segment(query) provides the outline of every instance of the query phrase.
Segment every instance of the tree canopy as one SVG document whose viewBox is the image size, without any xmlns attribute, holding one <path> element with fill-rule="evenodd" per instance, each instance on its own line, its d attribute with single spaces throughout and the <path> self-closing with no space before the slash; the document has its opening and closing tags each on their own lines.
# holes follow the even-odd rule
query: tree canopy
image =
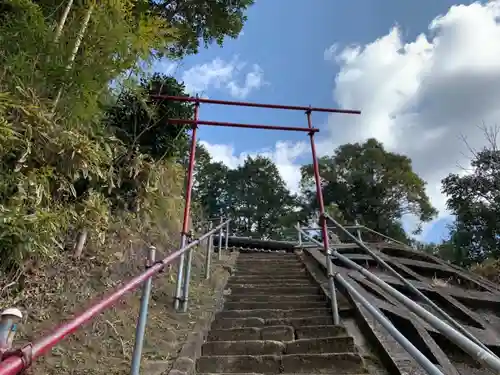
<svg viewBox="0 0 500 375">
<path fill-rule="evenodd" d="M 369 227 L 399 240 L 408 240 L 407 236 L 402 226 L 401 220 L 404 215 L 410 214 L 414 215 L 422 222 L 430 221 L 436 214 L 436 210 L 432 206 L 425 191 L 425 182 L 413 171 L 410 159 L 406 156 L 386 151 L 381 143 L 374 139 L 370 139 L 363 143 L 345 144 L 336 149 L 333 156 L 320 158 L 319 163 L 325 206 L 334 206 L 336 210 L 340 212 L 346 222 L 352 223 L 356 220 Z M 312 164 L 302 167 L 302 179 L 301 183 L 303 192 L 307 197 L 310 210 L 317 210 L 317 201 L 315 193 Z"/>
<path fill-rule="evenodd" d="M 294 226 L 297 220 L 297 198 L 290 193 L 276 166 L 270 159 L 258 156 L 254 158 L 248 157 L 243 164 L 234 169 L 230 169 L 221 163 L 208 161 L 199 165 L 197 175 L 196 194 L 209 216 L 217 216 L 221 214 L 231 217 L 233 221 L 233 229 L 237 235 L 267 238 L 280 238 L 286 231 Z"/>
<path fill-rule="evenodd" d="M 500 254 L 500 222 L 497 217 L 500 207 L 500 151 L 497 147 L 496 136 L 497 129 L 485 129 L 490 144 L 474 154 L 471 163 L 471 170 L 467 171 L 465 175 L 449 174 L 442 182 L 443 191 L 448 197 L 447 204 L 448 208 L 455 216 L 455 221 L 451 228 L 450 240 L 444 245 L 448 248 L 448 257 L 458 263 L 467 265 L 476 262 L 480 262 L 489 257 L 499 258 Z"/>
<path fill-rule="evenodd" d="M 151 231 L 151 236 L 156 236 L 179 221 L 184 178 L 182 172 L 189 136 L 185 127 L 166 123 L 168 117 L 190 118 L 193 112 L 190 104 L 166 101 L 153 103 L 147 99 L 150 92 L 186 96 L 184 85 L 173 78 L 157 74 L 149 77 L 142 69 L 142 62 L 163 56 L 179 58 L 189 53 L 195 53 L 201 44 L 222 43 L 225 36 L 237 37 L 246 18 L 244 13 L 253 1 L 185 1 L 163 2 L 144 0 L 97 1 L 7 0 L 0 5 L 0 152 L 2 163 L 0 169 L 0 259 L 2 268 L 21 266 L 27 259 L 50 257 L 77 243 L 84 245 L 87 235 L 92 241 L 105 242 L 111 224 L 128 222 L 127 226 L 135 225 L 138 231 Z M 81 248 L 74 251 L 75 256 L 81 255 Z"/>
</svg>

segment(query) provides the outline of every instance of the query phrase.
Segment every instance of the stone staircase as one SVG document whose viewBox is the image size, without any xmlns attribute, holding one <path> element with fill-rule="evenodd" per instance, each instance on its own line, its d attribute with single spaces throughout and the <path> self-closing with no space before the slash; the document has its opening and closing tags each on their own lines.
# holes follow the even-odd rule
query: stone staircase
<svg viewBox="0 0 500 375">
<path fill-rule="evenodd" d="M 344 326 L 334 326 L 328 302 L 320 288 L 310 277 L 302 263 L 295 253 L 248 252 L 239 254 L 234 275 L 229 279 L 226 289 L 231 293 L 227 296 L 223 311 L 217 314 L 196 365 L 197 373 L 208 374 L 276 374 L 280 373 L 293 374 L 366 374 L 362 358 L 358 353 L 352 337 L 348 336 Z"/>
</svg>

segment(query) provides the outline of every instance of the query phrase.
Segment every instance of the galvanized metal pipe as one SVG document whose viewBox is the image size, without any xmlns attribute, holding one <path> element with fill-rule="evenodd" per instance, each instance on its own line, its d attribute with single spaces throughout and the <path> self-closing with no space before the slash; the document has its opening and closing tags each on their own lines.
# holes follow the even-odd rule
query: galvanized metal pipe
<svg viewBox="0 0 500 375">
<path fill-rule="evenodd" d="M 409 298 L 404 295 L 381 279 L 345 256 L 335 251 L 331 254 L 336 256 L 341 262 L 358 271 L 368 279 L 381 288 L 411 311 L 420 317 L 470 355 L 474 359 L 499 372 L 500 372 L 500 359 L 486 350 L 446 323 L 441 319 L 432 314 Z M 308 236 L 315 243 L 322 245 L 310 236 Z M 303 235 L 307 235 L 304 231 Z M 331 261 L 326 263 L 332 263 Z"/>
<path fill-rule="evenodd" d="M 212 235 L 208 237 L 207 244 L 206 254 L 205 265 L 205 279 L 209 279 L 210 277 L 210 273 L 211 263 L 212 251 L 213 237 Z M 211 229 L 214 223 L 210 222 L 209 227 L 209 229 Z"/>
<path fill-rule="evenodd" d="M 222 258 L 222 226 L 220 230 L 219 229 L 218 247 L 218 259 L 221 260 Z M 222 215 L 220 218 L 220 223 L 224 222 L 223 221 Z"/>
<path fill-rule="evenodd" d="M 358 228 L 356 230 L 359 241 L 362 242 L 361 230 L 360 232 L 359 228 L 360 226 L 358 224 L 357 219 L 355 222 L 355 226 Z"/>
<path fill-rule="evenodd" d="M 186 253 L 186 259 L 185 268 L 186 266 L 185 274 L 185 278 L 183 286 L 183 292 L 181 304 L 181 310 L 182 312 L 186 312 L 188 308 L 189 289 L 190 283 L 191 273 L 192 259 L 192 255 L 193 249 L 189 249 Z"/>
<path fill-rule="evenodd" d="M 181 301 L 183 290 L 184 275 L 185 261 L 186 254 L 182 253 L 179 258 L 178 267 L 177 279 L 176 284 L 176 290 L 174 300 L 174 309 L 179 310 L 181 306 Z M 185 234 L 181 234 L 181 248 L 185 248 L 187 238 Z"/>
<path fill-rule="evenodd" d="M 340 274 L 336 273 L 335 276 L 337 282 L 344 287 L 354 300 L 360 303 L 375 319 L 379 323 L 386 329 L 389 333 L 415 360 L 429 375 L 444 375 L 441 371 L 404 336 L 399 331 L 380 311 L 377 307 L 374 306 L 368 301 L 352 286 Z"/>
<path fill-rule="evenodd" d="M 479 340 L 443 310 L 435 303 L 426 296 L 397 271 L 395 270 L 386 262 L 361 241 L 359 240 L 343 227 L 343 226 L 330 216 L 327 213 L 325 216 L 336 225 L 336 227 L 353 240 L 356 244 L 376 261 L 380 265 L 386 269 L 391 274 L 404 284 L 408 289 L 428 304 L 440 315 L 454 327 L 465 336 L 474 342 L 484 350 L 485 350 L 500 361 L 500 359 L 488 348 Z"/>
<path fill-rule="evenodd" d="M 378 235 L 390 241 L 401 245 L 406 247 L 410 247 L 409 245 L 397 240 L 377 231 L 363 225 L 361 227 L 366 230 L 373 233 Z"/>
<path fill-rule="evenodd" d="M 328 283 L 330 294 L 331 294 L 330 299 L 332 311 L 332 317 L 335 325 L 340 325 L 340 320 L 338 308 L 338 304 L 335 285 L 334 281 L 333 264 L 329 261 L 330 257 L 330 248 L 327 248 L 325 255 L 326 259 L 327 271 Z M 298 232 L 302 232 L 307 237 L 311 237 L 302 231 L 297 223 L 297 227 Z M 318 241 L 314 240 L 315 242 L 323 247 Z"/>
<path fill-rule="evenodd" d="M 360 225 L 353 225 L 349 226 L 345 226 L 346 229 L 352 229 L 350 230 L 357 229 L 361 229 L 365 228 L 364 226 Z M 321 229 L 322 228 L 310 227 L 302 227 L 299 229 L 306 230 L 315 230 L 320 231 Z M 336 229 L 336 227 L 328 227 L 327 225 L 327 229 Z"/>
<path fill-rule="evenodd" d="M 145 331 L 147 323 L 148 307 L 152 286 L 152 277 L 149 277 L 143 285 L 143 289 L 141 297 L 140 308 L 136 329 L 135 338 L 130 375 L 139 375 Z M 156 248 L 150 245 L 147 260 L 147 267 L 152 266 L 155 261 L 155 256 Z"/>
<path fill-rule="evenodd" d="M 228 248 L 229 231 L 230 227 L 230 223 L 228 220 L 226 227 L 225 244 L 225 249 L 227 252 Z"/>
</svg>

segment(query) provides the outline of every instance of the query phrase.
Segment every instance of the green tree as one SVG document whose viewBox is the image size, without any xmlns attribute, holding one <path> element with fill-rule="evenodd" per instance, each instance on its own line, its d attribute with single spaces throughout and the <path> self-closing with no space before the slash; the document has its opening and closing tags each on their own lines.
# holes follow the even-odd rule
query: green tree
<svg viewBox="0 0 500 375">
<path fill-rule="evenodd" d="M 174 118 L 189 119 L 193 118 L 194 112 L 194 106 L 190 103 L 163 100 L 153 103 L 149 100 L 149 94 L 165 95 L 185 97 L 190 96 L 185 92 L 185 87 L 174 78 L 156 72 L 152 77 L 142 78 L 138 87 L 124 89 L 120 91 L 114 104 L 106 109 L 104 122 L 117 137 L 126 145 L 128 149 L 150 155 L 155 160 L 174 157 L 180 158 L 181 154 L 187 147 L 188 139 L 188 127 L 180 125 L 169 124 L 168 119 Z"/>
<path fill-rule="evenodd" d="M 248 157 L 242 165 L 229 173 L 228 181 L 230 209 L 231 216 L 234 220 L 238 233 L 249 236 L 259 236 L 263 238 L 281 238 L 284 229 L 292 227 L 296 222 L 295 211 L 297 207 L 296 199 L 290 193 L 276 166 L 270 159 L 262 157 L 252 158 Z"/>
<path fill-rule="evenodd" d="M 297 198 L 290 193 L 280 175 L 276 166 L 270 159 L 262 157 L 252 158 L 248 157 L 242 165 L 235 169 L 230 169 L 221 163 L 211 161 L 206 150 L 200 147 L 198 168 L 196 176 L 195 195 L 202 205 L 208 216 L 227 215 L 233 219 L 232 229 L 240 236 L 248 236 L 279 239 L 292 234 L 296 238 L 296 234 L 292 229 L 300 216 L 300 208 Z"/>
<path fill-rule="evenodd" d="M 229 168 L 222 163 L 218 162 L 212 162 L 210 156 L 207 151 L 203 146 L 199 145 L 197 151 L 195 173 L 195 183 L 193 187 L 195 199 L 200 203 L 203 210 L 207 217 L 217 217 L 221 215 L 229 216 L 229 206 L 230 182 L 229 180 L 230 172 Z"/>
<path fill-rule="evenodd" d="M 245 12 L 254 2 L 254 0 L 181 0 L 172 2 L 167 0 L 155 1 L 148 1 L 154 12 L 164 19 L 178 31 L 176 35 L 176 43 L 171 46 L 169 52 L 172 57 L 181 57 L 187 54 L 193 54 L 198 52 L 201 42 L 205 47 L 209 44 L 215 42 L 221 46 L 225 37 L 235 38 L 239 35 L 246 20 Z"/>
<path fill-rule="evenodd" d="M 178 96 L 187 96 L 184 86 L 173 78 L 156 73 L 150 77 L 141 79 L 138 86 L 121 90 L 113 104 L 107 107 L 103 119 L 106 129 L 120 140 L 123 150 L 114 161 L 113 169 L 117 177 L 117 183 L 114 189 L 108 191 L 108 196 L 112 198 L 115 206 L 121 209 L 128 209 L 135 212 L 139 210 L 140 205 L 138 200 L 141 196 L 149 178 L 149 173 L 155 165 L 164 161 L 180 161 L 184 158 L 189 139 L 187 126 L 168 124 L 168 118 L 193 118 L 194 108 L 193 104 L 174 101 L 164 101 L 153 102 L 149 100 L 150 93 Z"/>
<path fill-rule="evenodd" d="M 448 209 L 455 215 L 456 220 L 451 232 L 451 236 L 449 241 L 457 255 L 456 258 L 459 263 L 468 264 L 482 261 L 488 257 L 500 258 L 500 223 L 498 219 L 498 213 L 500 209 L 500 151 L 497 147 L 496 137 L 497 129 L 483 129 L 490 144 L 478 152 L 475 152 L 471 163 L 472 170 L 467 175 L 449 174 L 442 182 L 442 191 L 448 196 L 447 203 Z"/>
<path fill-rule="evenodd" d="M 255 0 L 179 0 L 175 1 L 161 0 L 128 0 L 108 1 L 99 1 L 100 6 L 118 8 L 122 11 L 126 11 L 130 16 L 134 27 L 144 27 L 150 25 L 149 21 L 154 19 L 157 24 L 168 25 L 168 28 L 163 28 L 157 35 L 159 43 L 154 50 L 148 50 L 147 53 L 153 52 L 158 56 L 176 57 L 180 58 L 188 54 L 194 54 L 198 52 L 200 45 L 206 46 L 215 42 L 221 46 L 225 37 L 235 38 L 239 35 L 246 20 L 245 11 L 253 4 Z M 43 10 L 45 17 L 55 23 L 59 23 L 64 12 L 64 8 L 59 0 L 42 0 L 36 2 Z M 71 6 L 76 13 L 86 6 L 76 2 Z M 71 13 L 68 18 L 69 23 L 78 15 Z M 107 26 L 113 26 L 110 22 Z M 129 42 L 127 39 L 122 42 Z"/>
<path fill-rule="evenodd" d="M 425 182 L 413 171 L 410 159 L 403 155 L 393 153 L 386 151 L 381 143 L 374 139 L 369 139 L 364 143 L 346 144 L 339 147 L 332 157 L 324 157 L 319 160 L 325 206 L 333 204 L 341 212 L 346 223 L 350 224 L 357 220 L 364 225 L 399 240 L 404 241 L 408 239 L 401 222 L 404 215 L 409 214 L 415 215 L 421 222 L 429 221 L 435 216 L 436 211 L 431 205 L 428 197 L 425 192 Z M 309 202 L 309 209 L 317 212 L 317 206 L 312 165 L 302 167 L 302 190 Z"/>
</svg>

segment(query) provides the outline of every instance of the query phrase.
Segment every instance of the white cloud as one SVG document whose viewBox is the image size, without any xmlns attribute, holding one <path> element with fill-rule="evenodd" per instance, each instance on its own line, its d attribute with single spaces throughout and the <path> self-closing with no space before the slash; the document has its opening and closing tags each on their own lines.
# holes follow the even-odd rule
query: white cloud
<svg viewBox="0 0 500 375">
<path fill-rule="evenodd" d="M 428 194 L 442 215 L 446 215 L 445 198 L 441 193 L 441 179 L 451 172 L 458 171 L 458 164 L 467 165 L 467 150 L 460 136 L 465 136 L 472 147 L 482 147 L 485 138 L 477 126 L 483 122 L 492 125 L 497 123 L 500 113 L 498 103 L 500 96 L 500 28 L 498 21 L 500 14 L 500 1 L 496 0 L 484 5 L 478 4 L 454 6 L 444 15 L 436 17 L 430 24 L 428 36 L 421 34 L 415 40 L 404 43 L 398 28 L 394 28 L 386 35 L 367 45 L 344 48 L 335 58 L 340 67 L 334 90 L 334 97 L 341 107 L 360 108 L 364 113 L 357 118 L 341 119 L 332 116 L 329 127 L 331 134 L 327 143 L 330 150 L 332 141 L 337 144 L 374 137 L 382 141 L 389 149 L 406 154 L 412 158 L 414 168 L 428 183 Z M 338 136 L 339 128 L 345 130 Z"/>
<path fill-rule="evenodd" d="M 460 172 L 458 165 L 468 166 L 468 151 L 461 138 L 465 136 L 472 148 L 480 148 L 485 142 L 483 134 L 477 126 L 484 122 L 488 125 L 497 125 L 500 115 L 500 0 L 494 0 L 484 4 L 477 3 L 451 7 L 446 14 L 438 16 L 431 22 L 427 31 L 419 35 L 414 40 L 404 41 L 399 28 L 394 27 L 387 34 L 365 45 L 355 45 L 342 48 L 336 44 L 326 49 L 324 59 L 335 61 L 339 69 L 332 95 L 340 107 L 363 110 L 361 116 L 340 115 L 334 114 L 329 118 L 326 135 L 318 139 L 318 153 L 323 154 L 331 153 L 337 146 L 346 142 L 361 141 L 369 137 L 375 137 L 384 143 L 389 150 L 406 154 L 413 159 L 413 168 L 428 182 L 427 191 L 433 203 L 440 211 L 441 217 L 449 215 L 446 211 L 445 198 L 441 193 L 441 179 L 451 172 Z M 292 144 L 279 143 L 271 154 L 276 161 L 281 154 L 280 170 L 288 185 L 296 187 L 300 177 L 296 151 L 309 152 L 305 144 L 297 148 Z M 231 148 L 224 154 L 227 160 L 241 160 L 241 155 L 235 155 Z M 408 220 L 407 224 L 411 226 L 412 220 Z M 292 151 L 285 151 L 288 146 Z"/>
<path fill-rule="evenodd" d="M 204 141 L 199 142 L 205 146 L 214 161 L 221 162 L 233 169 L 241 165 L 248 156 L 253 157 L 258 155 L 270 158 L 276 165 L 289 190 L 293 193 L 299 193 L 300 173 L 300 165 L 296 161 L 308 148 L 307 144 L 302 142 L 296 143 L 285 142 L 281 141 L 276 143 L 274 150 L 265 149 L 252 152 L 244 152 L 236 154 L 233 145 L 215 144 L 211 144 Z"/>
<path fill-rule="evenodd" d="M 265 84 L 263 71 L 258 64 L 252 65 L 251 69 L 245 73 L 244 70 L 247 64 L 239 62 L 237 57 L 228 62 L 217 58 L 208 63 L 196 65 L 187 70 L 182 73 L 181 80 L 184 81 L 187 90 L 192 93 L 202 93 L 211 88 L 219 90 L 227 90 L 231 96 L 240 99 L 246 98 L 252 91 L 257 90 Z"/>
</svg>

